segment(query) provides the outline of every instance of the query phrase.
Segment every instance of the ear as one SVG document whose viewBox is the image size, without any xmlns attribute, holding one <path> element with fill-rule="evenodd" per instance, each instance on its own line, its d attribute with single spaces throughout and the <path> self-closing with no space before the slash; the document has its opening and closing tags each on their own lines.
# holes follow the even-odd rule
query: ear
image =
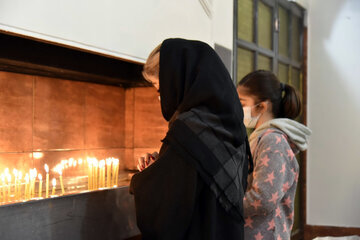
<svg viewBox="0 0 360 240">
<path fill-rule="evenodd" d="M 265 102 L 261 102 L 258 107 L 259 107 L 259 110 L 261 114 L 262 114 L 269 111 L 270 109 L 271 111 L 271 103 L 268 101 L 263 101 Z"/>
</svg>

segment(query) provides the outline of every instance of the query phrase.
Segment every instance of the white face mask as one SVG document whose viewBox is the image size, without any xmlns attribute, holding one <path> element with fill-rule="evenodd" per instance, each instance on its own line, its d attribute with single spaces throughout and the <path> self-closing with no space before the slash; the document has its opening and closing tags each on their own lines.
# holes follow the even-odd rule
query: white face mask
<svg viewBox="0 0 360 240">
<path fill-rule="evenodd" d="M 243 107 L 244 116 L 244 120 L 243 121 L 246 128 L 255 128 L 256 125 L 261 115 L 261 113 L 257 116 L 256 117 L 252 117 L 251 114 L 252 108 L 253 108 L 260 104 L 258 104 L 251 107 Z"/>
</svg>

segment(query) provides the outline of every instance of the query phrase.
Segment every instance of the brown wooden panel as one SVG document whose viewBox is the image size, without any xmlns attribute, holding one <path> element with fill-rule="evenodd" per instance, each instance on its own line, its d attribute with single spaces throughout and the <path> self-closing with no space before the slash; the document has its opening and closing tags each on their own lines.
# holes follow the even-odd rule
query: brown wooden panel
<svg viewBox="0 0 360 240">
<path fill-rule="evenodd" d="M 151 88 L 135 88 L 135 102 L 134 141 L 134 148 L 146 148 L 159 147 L 161 144 L 160 140 L 164 138 L 168 128 L 167 123 L 164 119 L 161 112 L 160 102 L 158 99 L 158 94 L 155 88 L 149 87 Z"/>
<path fill-rule="evenodd" d="M 120 148 L 124 147 L 124 142 L 125 138 L 124 134 L 125 120 L 124 116 L 125 108 L 125 92 L 123 88 L 93 84 L 86 84 L 86 89 L 85 124 L 85 145 L 87 149 L 92 148 Z"/>
<path fill-rule="evenodd" d="M 330 236 L 338 237 L 339 236 L 343 236 L 360 235 L 360 228 L 351 228 L 339 227 L 323 226 L 305 225 L 304 238 L 304 240 L 309 240 L 313 239 L 317 237 Z"/>
<path fill-rule="evenodd" d="M 123 167 L 127 170 L 137 170 L 137 163 L 134 157 L 134 149 L 132 148 L 127 148 L 125 149 L 124 164 L 125 166 Z"/>
<path fill-rule="evenodd" d="M 84 114 L 85 96 L 84 83 L 61 80 L 44 77 L 37 77 L 35 82 L 34 117 L 34 150 L 61 149 L 84 149 Z"/>
<path fill-rule="evenodd" d="M 134 109 L 135 99 L 134 101 L 135 94 L 135 90 L 134 88 L 130 88 L 125 90 L 125 147 L 128 148 L 133 148 L 134 146 L 134 117 L 135 119 L 134 113 Z"/>
<path fill-rule="evenodd" d="M 15 152 L 32 151 L 32 114 L 33 82 L 34 76 L 4 72 L 0 72 L 0 147 L 0 152 Z"/>
</svg>

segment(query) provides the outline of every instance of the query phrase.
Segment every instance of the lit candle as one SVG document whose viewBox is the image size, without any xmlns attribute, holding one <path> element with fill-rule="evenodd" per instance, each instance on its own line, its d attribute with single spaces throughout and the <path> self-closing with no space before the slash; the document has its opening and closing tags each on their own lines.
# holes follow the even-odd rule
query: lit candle
<svg viewBox="0 0 360 240">
<path fill-rule="evenodd" d="M 31 198 L 32 186 L 32 178 L 33 172 L 32 174 L 32 169 L 30 169 L 29 172 L 28 177 L 29 175 L 29 182 L 27 194 L 27 198 L 31 199 L 29 198 Z"/>
<path fill-rule="evenodd" d="M 93 161 L 93 189 L 97 189 L 98 187 L 98 164 L 99 164 L 97 159 L 95 158 Z"/>
<path fill-rule="evenodd" d="M 65 193 L 64 188 L 62 175 L 62 171 L 60 168 L 58 171 L 59 175 L 61 188 L 62 194 L 64 194 Z"/>
<path fill-rule="evenodd" d="M 106 159 L 107 171 L 107 187 L 111 187 L 111 170 L 112 160 L 113 159 L 110 158 Z"/>
<path fill-rule="evenodd" d="M 9 199 L 7 200 L 11 201 L 11 174 L 7 174 L 8 188 L 8 197 Z"/>
<path fill-rule="evenodd" d="M 69 167 L 72 167 L 74 163 L 74 159 L 72 158 L 70 158 L 68 162 L 69 162 Z"/>
<path fill-rule="evenodd" d="M 4 186 L 6 194 L 5 197 L 6 195 L 6 200 L 5 200 L 6 202 L 10 201 L 10 195 L 7 193 L 9 193 L 8 190 L 8 185 L 6 185 L 6 181 L 8 180 L 9 170 L 7 167 L 4 171 L 4 184 L 5 184 Z"/>
<path fill-rule="evenodd" d="M 90 158 L 87 158 L 88 168 L 88 190 L 92 190 L 92 174 L 93 176 L 92 169 L 92 160 L 91 162 Z"/>
<path fill-rule="evenodd" d="M 7 197 L 5 183 L 5 174 L 3 174 L 5 173 L 1 174 L 2 185 L 3 195 L 3 202 L 6 202 L 7 201 Z"/>
<path fill-rule="evenodd" d="M 31 198 L 34 198 L 35 196 L 35 185 L 37 174 L 37 170 L 34 168 L 32 171 L 31 176 L 32 174 L 31 178 L 32 182 L 31 180 L 31 190 L 30 195 L 31 193 Z"/>
<path fill-rule="evenodd" d="M 49 192 L 49 168 L 47 164 L 45 164 L 46 178 L 46 198 L 48 198 Z"/>
<path fill-rule="evenodd" d="M 17 198 L 17 190 L 18 192 L 17 187 L 18 173 L 17 169 L 13 169 L 14 181 L 15 179 L 14 188 L 14 199 L 16 202 Z"/>
<path fill-rule="evenodd" d="M 25 178 L 25 184 L 24 199 L 27 200 L 28 200 L 28 196 L 29 184 L 29 175 L 30 174 L 26 173 Z"/>
<path fill-rule="evenodd" d="M 39 198 L 43 197 L 42 196 L 42 176 L 39 172 L 38 176 L 39 182 Z"/>
<path fill-rule="evenodd" d="M 36 179 L 38 175 L 36 168 L 34 168 L 34 172 L 33 175 L 34 173 L 33 180 L 33 194 L 32 192 L 34 198 L 35 196 L 35 189 Z"/>
<path fill-rule="evenodd" d="M 102 188 L 105 187 L 105 164 L 106 166 L 105 160 L 101 160 L 100 162 L 99 169 L 101 172 L 100 176 L 101 174 L 100 180 L 101 184 L 100 188 L 101 186 Z"/>
<path fill-rule="evenodd" d="M 18 200 L 21 200 L 22 196 L 21 183 L 22 177 L 22 173 L 20 170 L 18 173 L 18 197 L 17 195 Z"/>
<path fill-rule="evenodd" d="M 116 188 L 118 183 L 118 179 L 119 163 L 119 159 L 114 159 L 115 170 L 114 185 Z"/>
<path fill-rule="evenodd" d="M 61 160 L 62 169 L 65 169 L 67 165 L 67 162 L 69 161 L 65 160 Z"/>
<path fill-rule="evenodd" d="M 99 181 L 98 188 L 102 188 L 102 172 L 103 174 L 102 167 L 102 161 L 99 161 Z"/>
<path fill-rule="evenodd" d="M 52 187 L 52 195 L 55 195 L 56 184 L 56 180 L 54 177 L 52 180 L 53 189 Z"/>
</svg>

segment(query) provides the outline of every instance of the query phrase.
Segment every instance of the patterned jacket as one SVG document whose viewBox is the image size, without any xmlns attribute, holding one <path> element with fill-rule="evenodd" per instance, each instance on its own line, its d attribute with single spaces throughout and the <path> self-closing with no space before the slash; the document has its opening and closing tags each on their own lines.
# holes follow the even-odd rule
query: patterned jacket
<svg viewBox="0 0 360 240">
<path fill-rule="evenodd" d="M 284 132 L 276 128 L 269 128 L 262 132 L 251 147 L 254 161 L 254 170 L 252 174 L 248 176 L 248 188 L 245 195 L 244 202 L 245 226 L 245 239 L 249 240 L 253 239 L 258 240 L 273 240 L 271 239 L 281 240 L 290 239 L 294 216 L 294 201 L 299 173 L 299 166 L 294 153 L 298 151 L 295 145 L 293 145 Z"/>
</svg>

